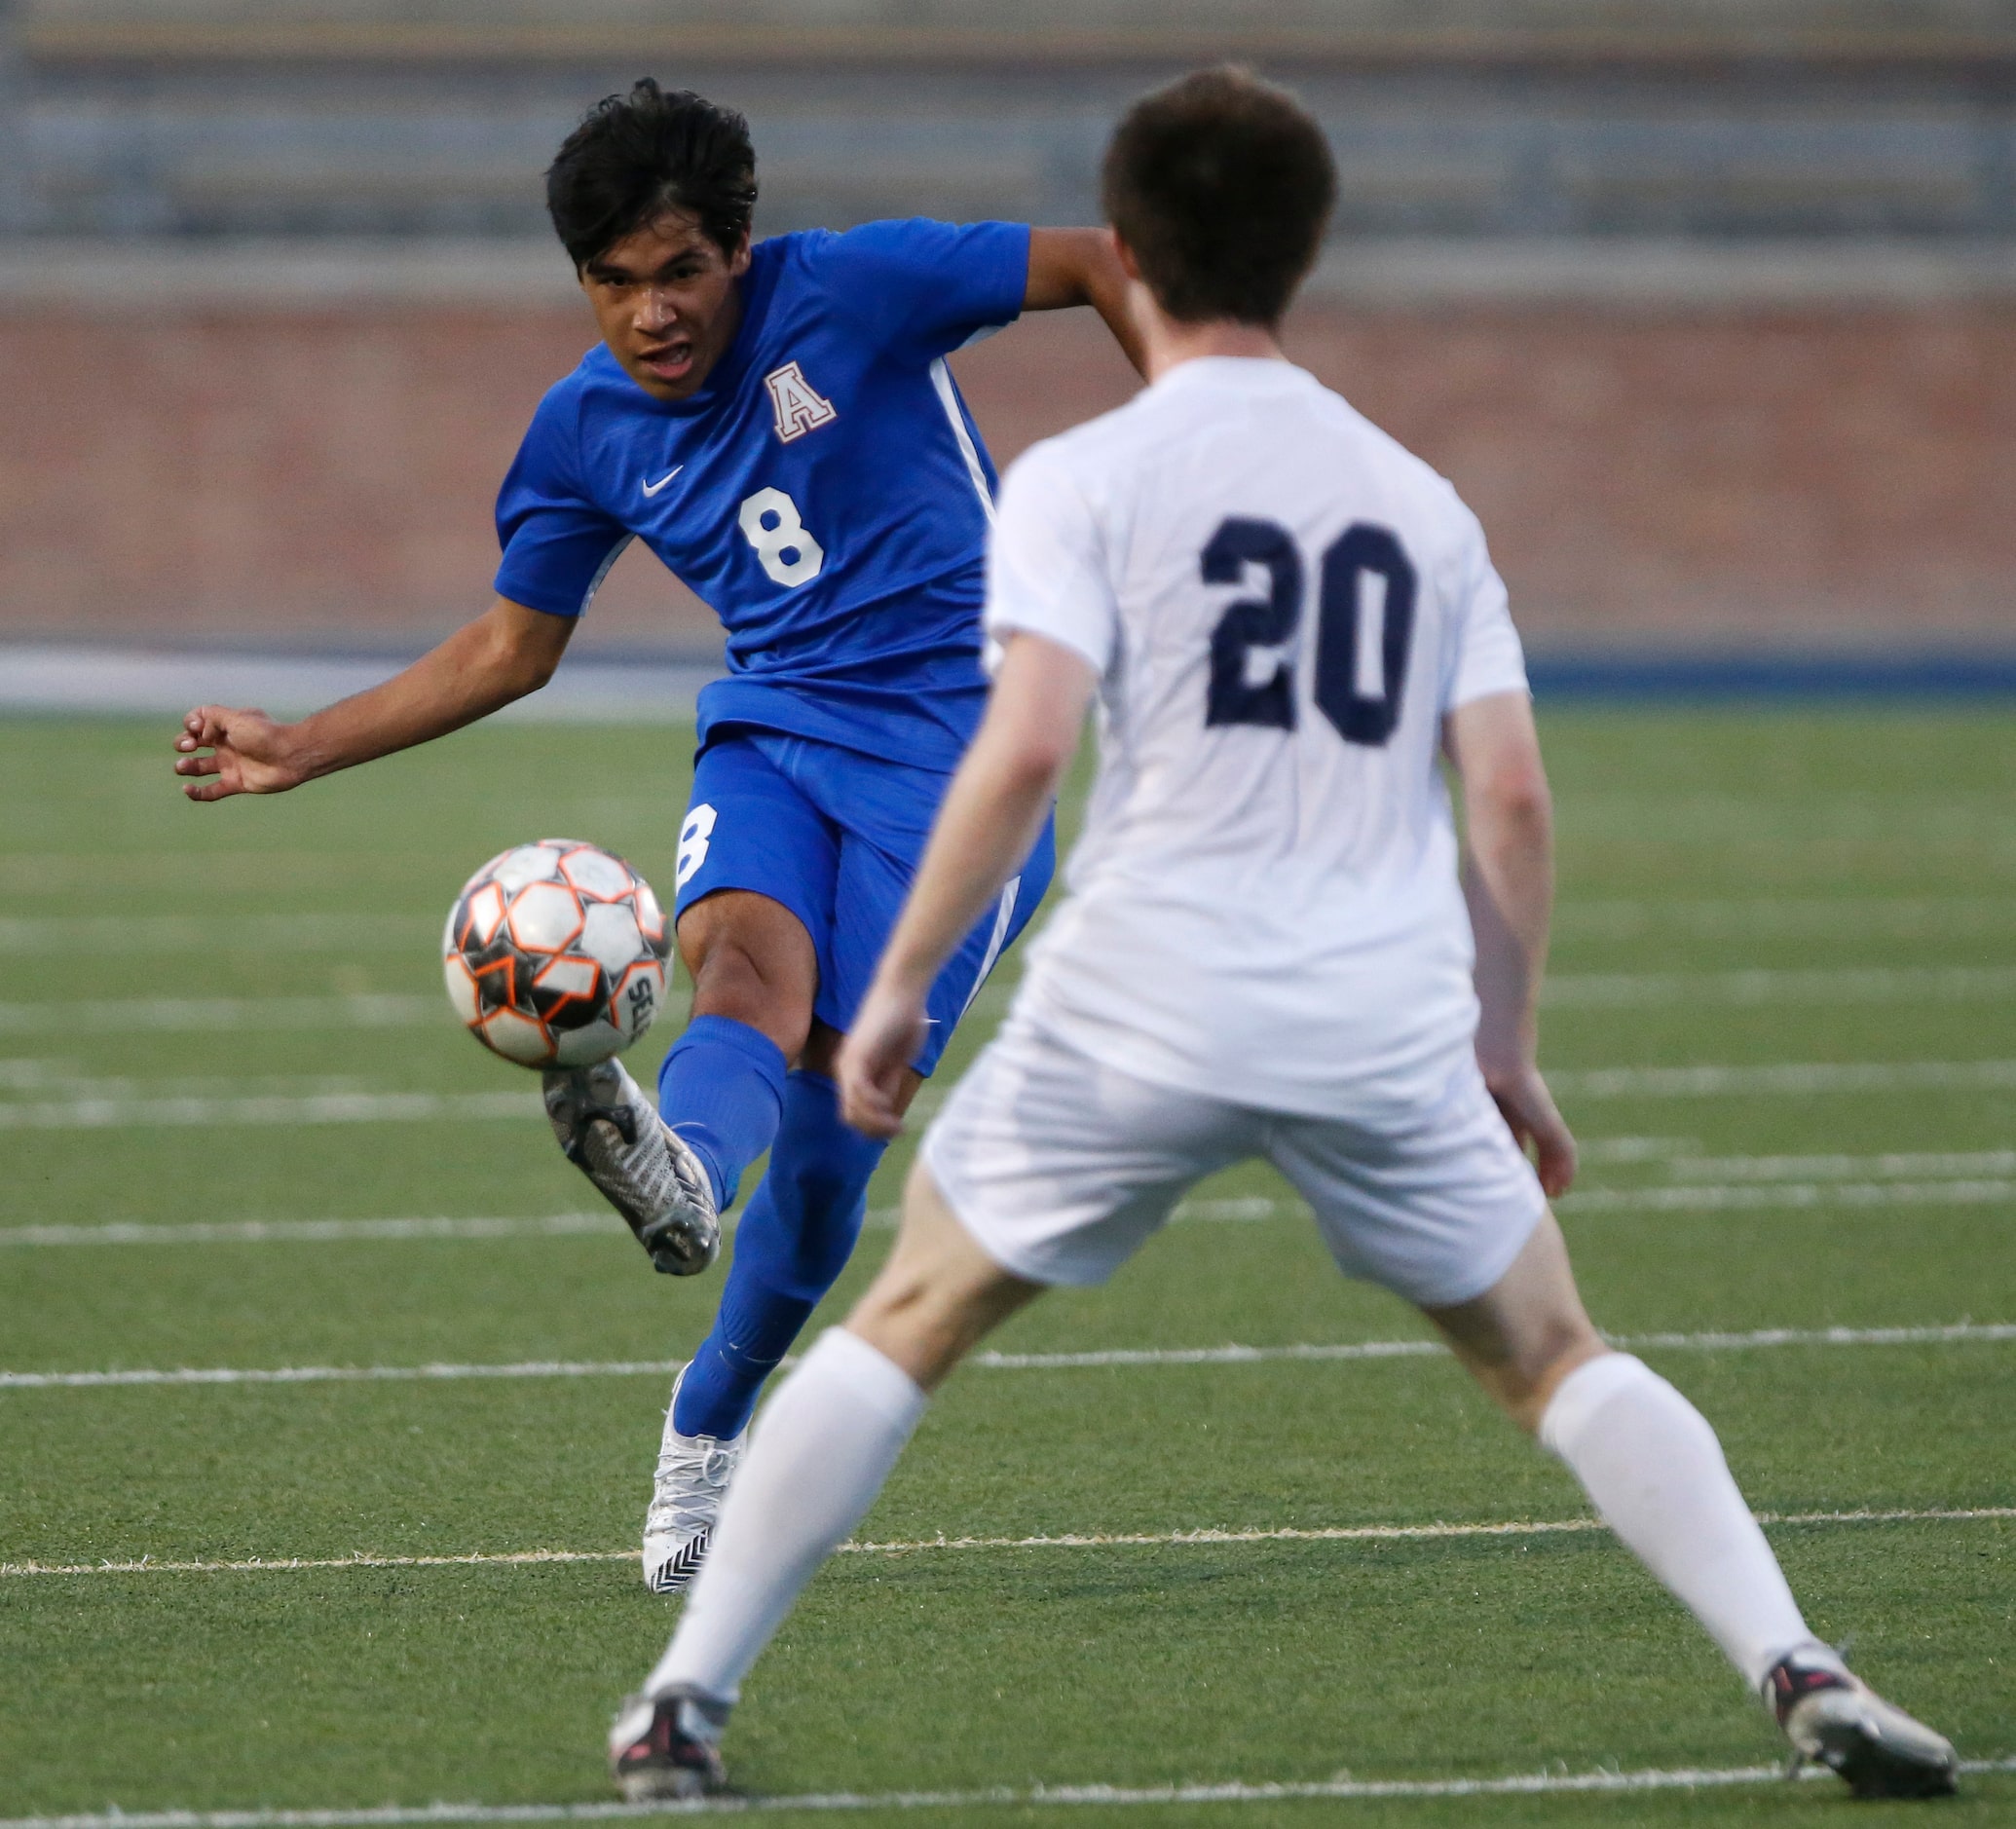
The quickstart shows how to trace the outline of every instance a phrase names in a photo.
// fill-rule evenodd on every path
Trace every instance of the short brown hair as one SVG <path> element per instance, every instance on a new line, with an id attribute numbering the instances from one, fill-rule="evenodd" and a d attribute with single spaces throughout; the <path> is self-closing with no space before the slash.
<path id="1" fill-rule="evenodd" d="M 1335 169 L 1324 131 L 1294 96 L 1240 68 L 1222 67 L 1196 72 L 1138 101 L 1121 122 L 1104 157 L 1101 199 L 1107 218 L 1139 262 L 1142 277 L 1163 310 L 1181 322 L 1225 319 L 1271 326 L 1279 321 L 1316 256 L 1335 196 Z"/>

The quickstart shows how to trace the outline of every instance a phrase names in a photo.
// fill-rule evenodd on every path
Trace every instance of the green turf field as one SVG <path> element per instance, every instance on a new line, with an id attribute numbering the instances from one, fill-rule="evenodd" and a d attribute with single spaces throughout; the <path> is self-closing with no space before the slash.
<path id="1" fill-rule="evenodd" d="M 672 1607 L 643 1592 L 632 1560 L 667 1376 L 593 1368 L 680 1358 L 701 1335 L 719 1284 L 660 1279 L 551 1146 L 526 1075 L 456 1032 L 433 963 L 440 917 L 467 870 L 513 840 L 563 832 L 622 849 L 669 893 L 686 765 L 677 731 L 481 730 L 278 801 L 190 807 L 173 791 L 164 729 L 25 722 L 1 725 L 0 1371 L 571 1366 L 573 1375 L 4 1385 L 0 1420 L 0 1814 L 600 1802 L 607 1717 L 661 1648 Z M 1220 1177 L 1106 1290 L 1051 1297 L 993 1343 L 1038 1362 L 975 1366 L 940 1401 L 867 1528 L 886 1549 L 844 1555 L 819 1579 L 752 1683 L 728 1743 L 736 1779 L 758 1794 L 989 1792 L 1025 1798 L 905 1810 L 905 1823 L 1806 1823 L 1851 1807 L 1834 1781 L 1642 1793 L 1029 1805 L 1030 1788 L 1490 1779 L 1515 1774 L 1742 1770 L 1776 1760 L 1777 1741 L 1692 1625 L 1601 1533 L 1426 1534 L 1421 1526 L 1584 1520 L 1579 1493 L 1430 1354 L 1051 1364 L 1044 1356 L 1422 1341 L 1425 1329 L 1387 1296 L 1335 1280 L 1281 1184 L 1251 1169 Z M 1561 905 L 1545 1056 L 1588 1153 L 1563 1215 L 1592 1311 L 1702 1404 L 1773 1535 L 1815 1624 L 1977 1762 L 2016 1756 L 2016 748 L 2005 708 L 1967 714 L 1578 712 L 1545 720 L 1561 810 Z M 2016 1772 L 1971 1776 L 1952 1821 L 2016 1821 Z M 977 1006 L 948 1063 L 955 1072 L 998 1018 L 1013 963 Z M 360 1555 L 355 1567 L 175 1568 Z M 887 1231 L 871 1232 L 841 1298 L 878 1260 Z M 907 1145 L 872 1197 L 885 1227 Z M 1002 1547 L 1026 1536 L 1151 1540 Z"/>

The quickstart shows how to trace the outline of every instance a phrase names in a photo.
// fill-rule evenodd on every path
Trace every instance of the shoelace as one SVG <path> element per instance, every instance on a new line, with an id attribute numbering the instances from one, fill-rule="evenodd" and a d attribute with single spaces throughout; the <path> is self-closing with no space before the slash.
<path id="1" fill-rule="evenodd" d="M 655 1468 L 653 1496 L 647 1512 L 646 1531 L 653 1534 L 698 1529 L 711 1523 L 719 1512 L 719 1500 L 731 1474 L 736 1458 L 734 1450 L 711 1438 L 703 1438 L 709 1445 L 699 1450 L 681 1445 L 662 1446 Z"/>

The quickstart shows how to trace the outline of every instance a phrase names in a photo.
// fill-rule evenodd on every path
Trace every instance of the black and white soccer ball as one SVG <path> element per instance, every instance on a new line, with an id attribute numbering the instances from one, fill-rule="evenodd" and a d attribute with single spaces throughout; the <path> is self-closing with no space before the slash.
<path id="1" fill-rule="evenodd" d="M 665 1000 L 671 927 L 650 885 L 622 860 L 592 844 L 553 838 L 514 847 L 490 860 L 472 876 L 456 900 L 443 936 L 443 971 L 450 1001 L 470 1033 L 498 1055 L 530 1067 L 588 1065 L 629 1048 L 648 1029 Z"/>

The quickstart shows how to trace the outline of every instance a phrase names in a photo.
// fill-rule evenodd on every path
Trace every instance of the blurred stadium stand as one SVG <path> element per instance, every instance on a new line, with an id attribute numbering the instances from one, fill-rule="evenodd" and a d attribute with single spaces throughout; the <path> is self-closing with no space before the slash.
<path id="1" fill-rule="evenodd" d="M 1188 0 L 762 0 L 736 5 L 638 0 L 16 0 L 8 12 L 13 227 L 32 233 L 143 235 L 540 235 L 538 173 L 583 102 L 648 69 L 739 102 L 761 127 L 768 230 L 915 211 L 1077 222 L 1092 216 L 1094 161 L 1115 110 L 1150 79 L 1199 59 L 1232 56 L 1293 79 L 1329 128 L 1344 173 L 1341 235 L 2002 238 L 2016 232 L 2016 9 L 2004 4 L 1677 0 L 1465 0 L 1437 5 L 1319 0 L 1207 5 Z"/>
<path id="2" fill-rule="evenodd" d="M 1997 645 L 2016 630 L 2016 6 L 2005 0 L 0 0 L 0 622 L 10 634 L 413 646 L 480 603 L 490 559 L 486 502 L 532 403 L 588 334 L 541 209 L 540 170 L 582 108 L 645 71 L 743 106 L 758 135 L 765 232 L 905 213 L 1094 220 L 1097 153 L 1126 99 L 1182 66 L 1234 56 L 1293 84 L 1325 122 L 1343 172 L 1336 235 L 1296 333 L 1305 358 L 1454 477 L 1481 510 L 1541 643 Z M 1088 326 L 1036 325 L 972 354 L 962 373 L 998 455 L 1124 396 L 1129 379 Z M 597 612 L 598 640 L 705 645 L 709 620 L 645 558 L 630 559 Z M 80 477 L 117 484 L 118 523 Z"/>

